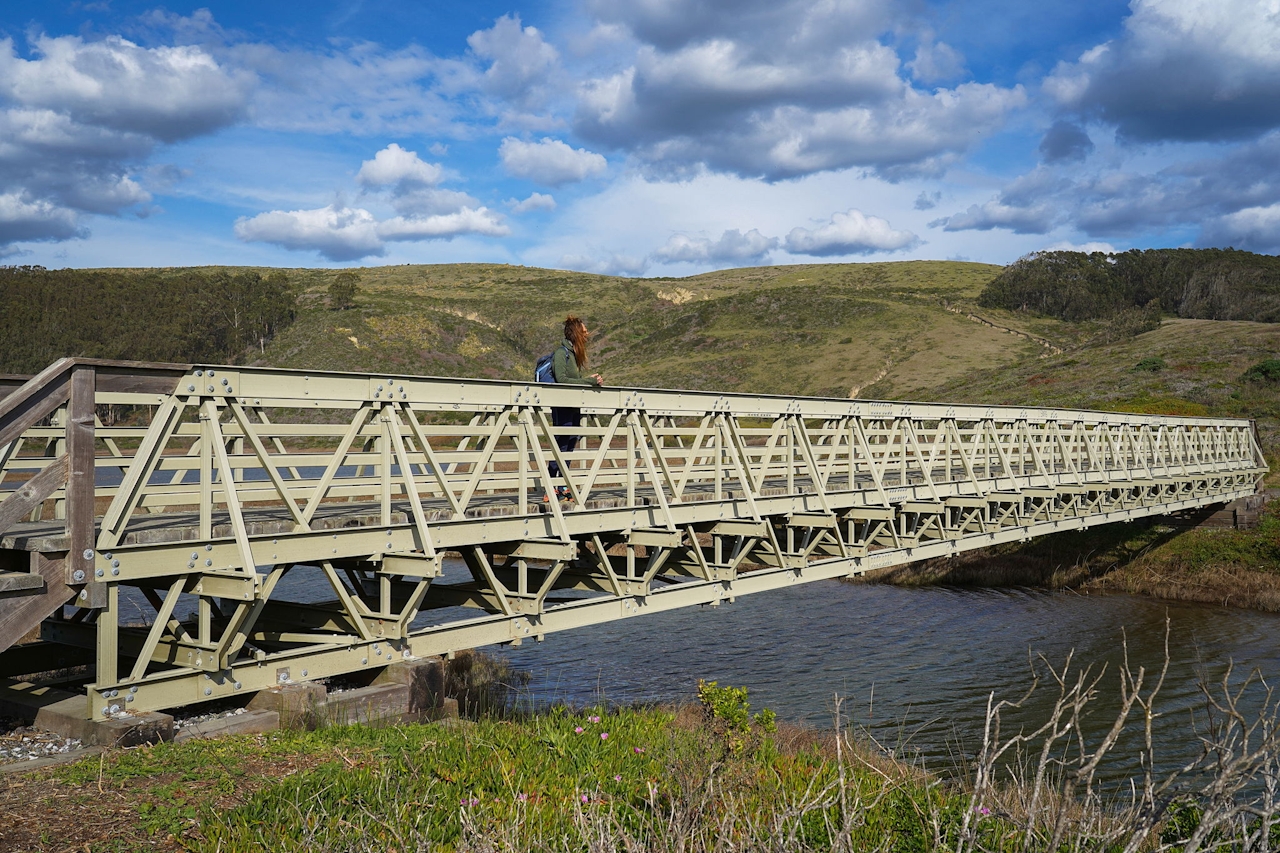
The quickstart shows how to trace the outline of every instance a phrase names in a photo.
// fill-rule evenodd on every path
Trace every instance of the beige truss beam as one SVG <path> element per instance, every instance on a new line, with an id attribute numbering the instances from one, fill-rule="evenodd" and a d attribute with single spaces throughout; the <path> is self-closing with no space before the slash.
<path id="1" fill-rule="evenodd" d="M 31 551 L 61 562 L 75 536 L 88 536 L 79 577 L 65 569 L 71 600 L 44 623 L 46 637 L 95 648 L 96 676 L 85 692 L 87 717 L 120 707 L 165 708 L 272 686 L 284 678 L 317 678 L 480 645 L 515 642 L 574 627 L 862 572 L 1049 533 L 1205 506 L 1253 493 L 1267 468 L 1249 421 L 1101 412 L 798 398 L 212 366 L 144 365 L 76 360 L 58 364 L 0 402 L 0 551 Z M 338 597 L 320 606 L 290 601 L 278 592 L 288 572 L 308 573 Z M 120 592 L 137 587 L 156 612 L 141 630 L 120 625 Z M 106 427 L 92 418 L 90 403 L 143 406 L 148 422 Z M 576 408 L 584 415 L 576 427 L 552 427 L 551 407 Z M 559 467 L 571 500 L 552 500 L 551 462 Z M 468 571 L 457 579 L 443 557 L 458 554 Z M 576 449 L 561 451 L 556 437 L 577 436 Z M 74 490 L 65 448 L 76 447 Z M 179 599 L 197 603 L 192 614 L 178 612 Z M 430 612 L 440 623 L 413 629 Z"/>

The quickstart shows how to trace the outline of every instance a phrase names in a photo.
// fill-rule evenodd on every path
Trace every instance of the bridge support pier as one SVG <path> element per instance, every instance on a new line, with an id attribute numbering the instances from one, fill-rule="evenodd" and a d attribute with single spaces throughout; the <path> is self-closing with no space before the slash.
<path id="1" fill-rule="evenodd" d="M 67 699 L 41 708 L 36 714 L 34 723 L 37 728 L 79 740 L 86 745 L 122 747 L 151 744 L 173 740 L 175 735 L 174 717 L 168 714 L 152 711 L 135 714 L 131 713 L 103 720 L 85 720 L 83 710 L 85 700 L 83 696 L 72 696 Z"/>

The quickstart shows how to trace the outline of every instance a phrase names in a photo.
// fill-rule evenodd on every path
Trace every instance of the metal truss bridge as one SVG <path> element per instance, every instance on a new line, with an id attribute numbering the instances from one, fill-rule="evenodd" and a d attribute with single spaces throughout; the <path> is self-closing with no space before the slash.
<path id="1" fill-rule="evenodd" d="M 32 378 L 0 380 L 0 678 L 48 670 L 70 650 L 94 668 L 85 687 L 84 719 L 180 706 L 487 645 L 538 639 L 551 632 L 832 578 L 1042 535 L 1225 502 L 1254 493 L 1267 467 L 1249 421 L 1044 409 L 857 401 L 211 366 L 159 365 L 65 359 Z M 566 471 L 570 499 L 544 501 L 552 462 Z M 551 406 L 581 408 L 579 428 L 551 427 Z M 553 437 L 578 435 L 577 449 L 562 453 Z"/>

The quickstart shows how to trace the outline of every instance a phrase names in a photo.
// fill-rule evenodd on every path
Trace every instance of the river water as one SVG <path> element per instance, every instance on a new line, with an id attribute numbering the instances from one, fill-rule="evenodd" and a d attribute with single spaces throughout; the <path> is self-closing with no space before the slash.
<path id="1" fill-rule="evenodd" d="M 962 766 L 980 750 L 988 699 L 1017 701 L 1040 674 L 1042 686 L 1021 709 L 1007 713 L 1005 731 L 1036 727 L 1046 720 L 1057 693 L 1043 683 L 1050 667 L 1060 670 L 1071 655 L 1073 672 L 1088 668 L 1102 676 L 1081 728 L 1088 742 L 1096 744 L 1115 719 L 1126 645 L 1130 670 L 1147 669 L 1148 689 L 1164 663 L 1168 624 L 1168 673 L 1155 705 L 1156 766 L 1167 770 L 1195 757 L 1206 718 L 1202 684 L 1216 684 L 1233 663 L 1236 683 L 1254 670 L 1270 681 L 1280 680 L 1280 615 L 1201 604 L 1159 601 L 1134 596 L 1020 589 L 905 588 L 825 580 L 738 598 L 734 604 L 669 611 L 548 635 L 544 642 L 485 650 L 531 676 L 515 698 L 526 709 L 562 702 L 577 706 L 694 702 L 699 678 L 748 689 L 753 710 L 772 708 L 783 720 L 829 730 L 838 697 L 843 721 L 895 753 L 945 773 Z M 1100 777 L 1115 782 L 1137 773 L 1142 734 L 1136 713 Z M 328 600 L 334 593 L 318 572 L 299 570 L 283 579 L 276 595 L 298 602 Z M 451 609 L 421 613 L 414 627 L 477 612 Z M 129 590 L 121 599 L 126 622 L 133 607 L 141 619 L 151 608 Z M 460 560 L 446 560 L 445 579 L 467 575 Z M 1260 691 L 1248 693 L 1245 705 L 1253 713 L 1260 705 Z"/>
<path id="2" fill-rule="evenodd" d="M 772 708 L 784 720 L 831 728 L 836 697 L 842 698 L 842 717 L 898 755 L 917 757 L 936 770 L 953 769 L 979 750 L 988 698 L 1017 700 L 1033 682 L 1033 667 L 1044 677 L 1047 663 L 1060 669 L 1071 654 L 1073 669 L 1106 667 L 1082 729 L 1090 742 L 1097 742 L 1115 719 L 1126 642 L 1131 670 L 1146 667 L 1149 685 L 1164 663 L 1167 618 L 1169 671 L 1156 703 L 1156 767 L 1168 768 L 1192 758 L 1200 748 L 1195 732 L 1205 723 L 1202 684 L 1219 682 L 1232 661 L 1238 678 L 1255 669 L 1270 680 L 1280 675 L 1280 615 L 1122 595 L 1094 595 L 1021 589 L 905 588 L 829 581 L 739 598 L 735 604 L 673 611 L 548 636 L 545 642 L 496 652 L 532 678 L 521 699 L 536 704 L 561 700 L 575 704 L 691 701 L 699 678 L 747 688 L 753 709 Z M 1136 772 L 1142 732 L 1136 714 L 1100 776 L 1116 781 Z M 1020 712 L 1010 712 L 1005 731 L 1045 721 L 1057 691 L 1041 687 Z M 1255 711 L 1262 697 L 1254 690 L 1245 703 Z"/>

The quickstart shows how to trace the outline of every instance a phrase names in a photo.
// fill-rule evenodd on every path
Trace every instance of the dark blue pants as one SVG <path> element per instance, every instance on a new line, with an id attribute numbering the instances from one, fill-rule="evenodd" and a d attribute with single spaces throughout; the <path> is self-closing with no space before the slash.
<path id="1" fill-rule="evenodd" d="M 552 425 L 558 427 L 579 427 L 581 420 L 581 410 L 577 408 L 565 408 L 551 407 Z M 554 440 L 562 453 L 568 453 L 574 450 L 578 439 L 578 435 L 556 435 Z M 549 474 L 553 477 L 561 475 L 560 465 L 553 459 L 549 464 Z"/>

